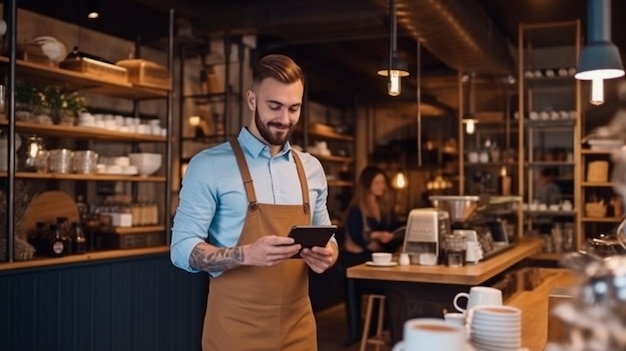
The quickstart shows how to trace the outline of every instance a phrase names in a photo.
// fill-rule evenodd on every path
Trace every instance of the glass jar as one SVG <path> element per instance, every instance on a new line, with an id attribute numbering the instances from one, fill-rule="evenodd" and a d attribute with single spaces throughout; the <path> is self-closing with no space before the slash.
<path id="1" fill-rule="evenodd" d="M 44 151 L 45 149 L 42 138 L 35 135 L 31 135 L 33 136 L 28 137 L 25 143 L 24 148 L 24 153 L 21 158 L 22 164 L 22 169 L 25 171 L 38 171 L 38 165 L 37 158 L 40 151 Z"/>

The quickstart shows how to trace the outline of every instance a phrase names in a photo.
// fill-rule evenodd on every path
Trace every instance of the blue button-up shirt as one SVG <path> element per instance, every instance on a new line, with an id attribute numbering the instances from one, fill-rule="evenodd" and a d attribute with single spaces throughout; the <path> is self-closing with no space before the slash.
<path id="1" fill-rule="evenodd" d="M 191 272 L 198 272 L 189 265 L 190 254 L 196 245 L 208 238 L 211 244 L 218 247 L 235 247 L 242 230 L 248 207 L 248 202 L 240 172 L 231 145 L 227 142 L 200 152 L 191 159 L 182 182 L 179 198 L 179 203 L 175 216 L 172 230 L 171 259 L 174 265 Z M 272 157 L 267 146 L 251 134 L 247 129 L 243 127 L 238 137 L 252 177 L 258 203 L 281 204 L 303 204 L 301 188 L 292 153 L 298 151 L 294 151 L 287 142 L 280 153 Z M 307 153 L 299 153 L 307 179 L 312 212 L 311 217 L 313 225 L 326 225 L 331 224 L 326 204 L 328 189 L 324 170 L 319 160 Z M 287 233 L 274 233 L 279 236 Z"/>

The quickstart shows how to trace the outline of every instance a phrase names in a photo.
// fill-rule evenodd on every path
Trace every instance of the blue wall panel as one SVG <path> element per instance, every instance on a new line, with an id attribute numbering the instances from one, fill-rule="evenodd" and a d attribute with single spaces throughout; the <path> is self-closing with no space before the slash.
<path id="1" fill-rule="evenodd" d="M 147 257 L 22 271 L 0 272 L 0 351 L 126 351 L 149 350 L 161 351 L 200 350 L 201 327 L 205 308 L 208 279 L 204 274 L 188 274 L 171 266 L 167 254 Z"/>

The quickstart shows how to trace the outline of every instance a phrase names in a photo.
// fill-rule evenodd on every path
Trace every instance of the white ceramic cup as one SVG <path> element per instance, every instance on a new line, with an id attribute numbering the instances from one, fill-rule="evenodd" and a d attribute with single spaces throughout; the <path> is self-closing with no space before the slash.
<path id="1" fill-rule="evenodd" d="M 376 252 L 372 254 L 372 261 L 376 264 L 387 264 L 391 262 L 392 260 L 392 253 Z"/>
<path id="2" fill-rule="evenodd" d="M 469 294 L 464 292 L 458 293 L 455 297 L 453 301 L 454 307 L 460 312 L 465 312 L 477 306 L 488 305 L 502 305 L 502 294 L 500 290 L 495 288 L 480 286 L 475 286 L 470 289 Z M 466 308 L 463 308 L 458 305 L 458 300 L 463 297 L 468 299 L 467 306 Z"/>
<path id="3" fill-rule="evenodd" d="M 393 351 L 430 351 L 435 350 L 458 351 L 465 351 L 467 346 L 465 328 L 459 325 L 453 325 L 441 319 L 421 318 L 408 320 L 404 324 L 404 340 L 393 347 Z"/>

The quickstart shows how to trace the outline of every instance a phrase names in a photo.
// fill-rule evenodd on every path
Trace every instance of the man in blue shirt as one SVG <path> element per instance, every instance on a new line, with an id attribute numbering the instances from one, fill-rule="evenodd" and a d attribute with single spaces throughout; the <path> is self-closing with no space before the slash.
<path id="1" fill-rule="evenodd" d="M 324 247 L 303 248 L 287 235 L 292 225 L 330 225 L 326 203 L 328 190 L 324 171 L 319 161 L 309 154 L 293 151 L 288 141 L 299 120 L 305 81 L 301 68 L 287 56 L 270 54 L 261 59 L 253 73 L 252 87 L 247 93 L 247 104 L 252 114 L 251 123 L 241 130 L 237 138 L 199 153 L 189 163 L 182 185 L 172 231 L 171 260 L 178 267 L 191 272 L 205 271 L 211 275 L 211 281 L 203 332 L 202 345 L 204 351 L 215 350 L 243 351 L 248 350 L 285 350 L 316 351 L 316 328 L 308 294 L 308 267 L 320 274 L 337 262 L 338 249 L 334 238 Z M 288 259 L 299 252 L 302 259 Z"/>

